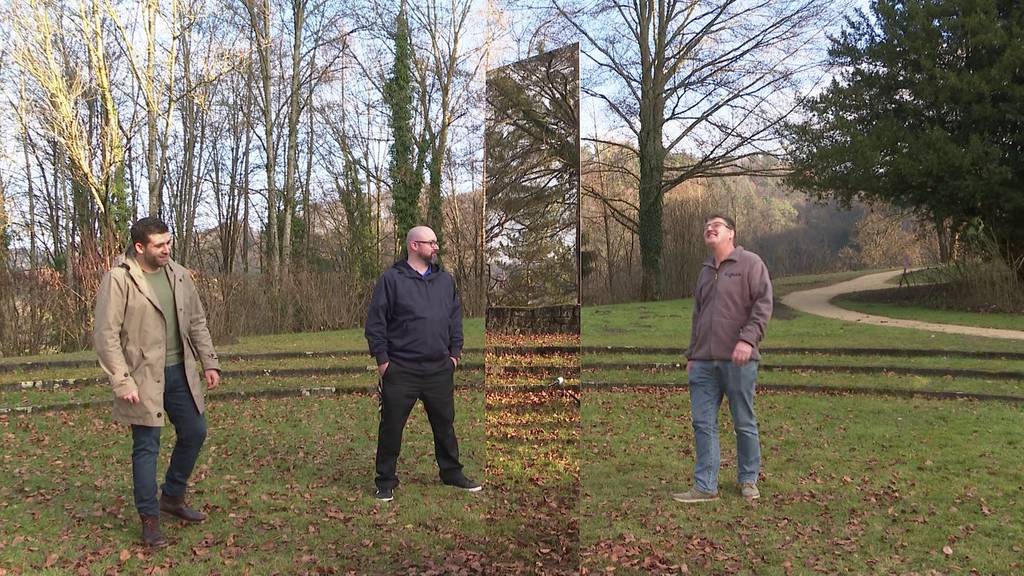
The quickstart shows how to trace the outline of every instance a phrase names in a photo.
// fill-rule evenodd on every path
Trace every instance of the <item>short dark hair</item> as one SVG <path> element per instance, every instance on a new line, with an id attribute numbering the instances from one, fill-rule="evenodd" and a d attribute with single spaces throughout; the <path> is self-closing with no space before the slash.
<path id="1" fill-rule="evenodd" d="M 158 217 L 148 216 L 138 220 L 131 226 L 130 231 L 132 246 L 139 242 L 144 246 L 148 245 L 149 237 L 155 234 L 162 234 L 170 231 L 166 223 Z"/>
<path id="2" fill-rule="evenodd" d="M 735 231 L 736 227 L 735 222 L 731 217 L 720 213 L 713 213 L 709 215 L 703 220 L 705 225 L 712 220 L 717 218 L 721 219 L 725 222 L 727 227 L 731 230 Z"/>

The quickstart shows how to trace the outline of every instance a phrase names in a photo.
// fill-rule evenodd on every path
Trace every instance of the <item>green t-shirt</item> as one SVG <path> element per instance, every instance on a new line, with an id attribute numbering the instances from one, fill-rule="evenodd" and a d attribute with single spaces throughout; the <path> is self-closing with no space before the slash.
<path id="1" fill-rule="evenodd" d="M 183 348 L 179 332 L 174 297 L 170 282 L 165 269 L 161 269 L 155 272 L 144 272 L 146 278 L 157 299 L 164 314 L 166 331 L 165 345 L 166 349 L 165 366 L 172 366 L 183 362 Z"/>

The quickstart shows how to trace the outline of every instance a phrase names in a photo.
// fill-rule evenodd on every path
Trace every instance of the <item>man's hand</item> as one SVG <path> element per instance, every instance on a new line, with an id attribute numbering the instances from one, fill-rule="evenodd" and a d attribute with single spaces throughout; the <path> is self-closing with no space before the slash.
<path id="1" fill-rule="evenodd" d="M 134 390 L 125 395 L 120 397 L 120 399 L 126 401 L 131 404 L 137 404 L 140 400 L 138 391 Z"/>
<path id="2" fill-rule="evenodd" d="M 218 386 L 220 381 L 220 371 L 213 369 L 207 369 L 204 374 L 206 381 L 208 385 L 208 389 L 212 390 Z"/>
<path id="3" fill-rule="evenodd" d="M 732 354 L 732 358 L 731 359 L 733 363 L 739 366 L 745 365 L 750 359 L 754 348 L 748 343 L 741 340 L 736 345 Z"/>
<path id="4" fill-rule="evenodd" d="M 380 376 L 383 377 L 389 366 L 390 362 L 385 362 L 385 363 L 378 365 L 378 371 Z"/>
<path id="5" fill-rule="evenodd" d="M 691 373 L 693 362 L 692 360 L 687 360 L 686 366 L 686 370 L 688 377 Z"/>
<path id="6" fill-rule="evenodd" d="M 455 368 L 457 369 L 458 367 L 459 362 L 458 358 L 452 357 L 450 357 L 451 361 L 452 361 Z"/>

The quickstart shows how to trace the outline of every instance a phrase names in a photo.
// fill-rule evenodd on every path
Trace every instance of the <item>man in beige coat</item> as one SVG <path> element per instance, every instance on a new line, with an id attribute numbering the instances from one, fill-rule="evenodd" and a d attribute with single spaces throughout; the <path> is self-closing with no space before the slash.
<path id="1" fill-rule="evenodd" d="M 171 236 L 165 223 L 153 216 L 138 220 L 131 228 L 132 245 L 125 254 L 116 259 L 112 268 L 103 278 L 97 294 L 95 311 L 94 348 L 114 392 L 114 420 L 131 426 L 133 438 L 132 466 L 135 504 L 142 520 L 143 541 L 149 547 L 162 547 L 168 544 L 160 529 L 159 518 L 161 510 L 189 522 L 201 522 L 207 516 L 184 503 L 187 484 L 206 436 L 204 388 L 214 389 L 220 380 L 219 364 L 206 323 L 205 313 L 189 272 L 170 259 Z M 156 472 L 161 430 L 167 419 L 175 426 L 176 440 L 160 497 L 157 501 Z M 207 386 L 200 380 L 198 369 L 201 362 Z"/>

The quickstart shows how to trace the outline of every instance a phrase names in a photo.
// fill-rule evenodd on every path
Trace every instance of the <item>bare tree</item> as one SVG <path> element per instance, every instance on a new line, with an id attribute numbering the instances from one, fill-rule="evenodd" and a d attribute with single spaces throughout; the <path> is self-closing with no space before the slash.
<path id="1" fill-rule="evenodd" d="M 130 215 L 125 186 L 125 151 L 107 52 L 107 33 L 103 23 L 101 5 L 96 1 L 82 2 L 77 13 L 64 12 L 60 8 L 35 0 L 27 0 L 12 11 L 11 25 L 16 35 L 14 54 L 16 62 L 38 88 L 35 105 L 42 115 L 42 120 L 66 156 L 71 170 L 72 189 L 82 192 L 76 203 L 82 248 L 79 255 L 86 258 L 97 248 L 108 257 L 117 251 L 126 232 Z M 67 38 L 82 38 L 85 66 L 79 67 L 68 50 Z M 91 138 L 89 122 L 82 119 L 80 111 L 84 107 L 88 118 L 95 117 L 98 130 L 95 143 Z M 91 230 L 94 210 L 99 221 L 99 245 Z"/>
<path id="2" fill-rule="evenodd" d="M 185 20 L 181 19 L 179 0 L 169 0 L 165 3 L 149 0 L 140 3 L 145 39 L 145 59 L 140 63 L 134 47 L 134 39 L 119 15 L 119 11 L 110 0 L 106 0 L 105 7 L 107 15 L 115 25 L 119 33 L 119 43 L 142 95 L 146 118 L 145 162 L 148 190 L 148 214 L 155 216 L 161 213 L 167 163 L 168 141 L 171 131 L 171 118 L 174 102 L 176 63 L 179 39 L 185 32 L 180 27 Z M 162 35 L 165 44 L 162 69 L 158 70 L 158 35 L 157 26 L 162 3 L 170 13 L 164 21 L 170 32 Z"/>
<path id="3" fill-rule="evenodd" d="M 814 52 L 836 12 L 837 4 L 826 0 L 644 0 L 625 4 L 611 0 L 579 1 L 551 0 L 564 25 L 582 39 L 581 48 L 596 72 L 583 87 L 586 95 L 599 101 L 631 140 L 607 138 L 606 145 L 628 148 L 638 159 L 639 208 L 634 226 L 639 234 L 643 274 L 642 298 L 651 299 L 661 295 L 662 212 L 665 193 L 686 181 L 698 178 L 756 173 L 781 175 L 781 165 L 768 169 L 750 167 L 744 160 L 760 154 L 781 155 L 776 128 L 794 110 L 795 96 L 807 86 L 808 75 L 820 68 Z"/>
<path id="4" fill-rule="evenodd" d="M 272 277 L 278 278 L 280 255 L 278 245 L 278 193 L 276 185 L 276 161 L 275 122 L 272 97 L 273 75 L 271 51 L 272 47 L 270 0 L 241 0 L 246 9 L 259 65 L 257 71 L 261 89 L 258 101 L 263 114 L 263 145 L 265 156 L 265 163 L 267 210 L 266 225 L 264 231 L 265 252 L 268 259 L 267 270 Z"/>
<path id="5" fill-rule="evenodd" d="M 284 216 L 281 234 L 281 276 L 287 276 L 290 268 L 292 232 L 292 219 L 295 209 L 296 186 L 295 186 L 298 156 L 298 135 L 300 112 L 303 35 L 305 31 L 307 0 L 291 0 L 292 22 L 292 44 L 290 56 L 291 70 L 288 99 L 286 158 L 286 167 L 283 194 L 283 206 Z"/>
<path id="6" fill-rule="evenodd" d="M 9 269 L 9 250 L 8 246 L 10 238 L 8 230 L 10 222 L 7 212 L 7 204 L 6 181 L 4 173 L 0 170 L 0 283 L 6 282 L 6 275 Z M 7 284 L 0 284 L 1 290 Z M 4 294 L 0 292 L 0 298 Z"/>
<path id="7" fill-rule="evenodd" d="M 19 84 L 20 93 L 18 111 L 19 122 L 22 139 L 21 144 L 23 153 L 27 200 L 28 206 L 27 221 L 29 240 L 29 251 L 30 267 L 35 269 L 38 265 L 38 249 L 37 240 L 35 194 L 30 151 L 33 147 L 31 142 L 27 115 L 24 76 L 21 76 Z M 0 222 L 0 237 L 4 234 L 6 227 L 6 222 Z M 1 243 L 5 238 L 0 238 Z"/>
<path id="8" fill-rule="evenodd" d="M 182 92 L 175 100 L 178 118 L 180 123 L 181 149 L 173 179 L 169 177 L 170 191 L 169 205 L 171 221 L 177 240 L 174 246 L 175 257 L 182 265 L 189 265 L 196 239 L 196 217 L 201 198 L 202 187 L 206 173 L 206 159 L 207 131 L 210 119 L 208 103 L 211 98 L 211 63 L 214 59 L 210 44 L 199 39 L 206 54 L 197 59 L 194 55 L 195 44 L 193 20 L 186 16 L 187 23 L 183 22 L 180 39 L 181 86 Z M 192 67 L 198 62 L 198 69 Z"/>
<path id="9" fill-rule="evenodd" d="M 444 5 L 435 0 L 415 5 L 412 11 L 412 19 L 429 44 L 427 48 L 418 49 L 416 68 L 421 91 L 421 112 L 429 154 L 426 221 L 436 232 L 444 254 L 444 232 L 442 208 L 442 190 L 443 164 L 449 159 L 450 133 L 455 122 L 469 110 L 471 90 L 470 80 L 478 73 L 484 62 L 483 45 L 467 50 L 463 42 L 469 28 L 468 19 L 474 4 L 467 0 L 450 0 Z M 435 99 L 437 104 L 436 114 L 431 118 L 431 103 Z"/>
<path id="10" fill-rule="evenodd" d="M 222 116 L 218 127 L 214 130 L 211 145 L 213 180 L 212 185 L 220 249 L 219 266 L 221 272 L 232 273 L 235 269 L 235 264 L 241 244 L 243 259 L 247 255 L 245 211 L 247 204 L 248 175 L 251 153 L 252 125 L 248 117 L 254 112 L 253 97 L 244 73 L 236 73 L 226 80 L 217 98 Z M 223 153 L 229 157 L 225 167 Z"/>

